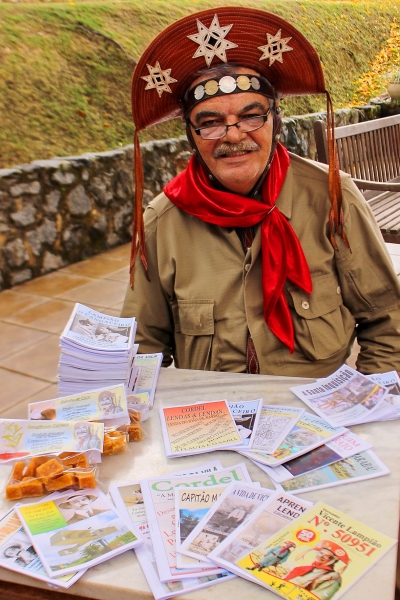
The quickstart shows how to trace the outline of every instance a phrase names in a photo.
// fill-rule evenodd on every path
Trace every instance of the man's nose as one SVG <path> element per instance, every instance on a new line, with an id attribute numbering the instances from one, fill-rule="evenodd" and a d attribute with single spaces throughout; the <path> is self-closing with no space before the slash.
<path id="1" fill-rule="evenodd" d="M 240 124 L 238 128 L 236 121 L 231 124 L 227 124 L 231 126 L 228 126 L 227 131 L 223 139 L 231 143 L 237 143 L 243 139 L 246 135 L 246 133 L 239 129 Z"/>

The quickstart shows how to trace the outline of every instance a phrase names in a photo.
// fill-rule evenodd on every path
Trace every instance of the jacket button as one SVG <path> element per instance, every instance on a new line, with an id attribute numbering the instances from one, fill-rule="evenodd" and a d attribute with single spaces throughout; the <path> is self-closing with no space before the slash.
<path id="1" fill-rule="evenodd" d="M 245 270 L 248 271 L 249 271 L 251 265 L 250 264 L 246 264 L 245 266 Z"/>
<path id="2" fill-rule="evenodd" d="M 337 286 L 336 292 L 339 296 L 341 292 L 341 287 L 339 286 Z"/>
<path id="3" fill-rule="evenodd" d="M 303 301 L 301 305 L 303 309 L 307 310 L 307 308 L 308 310 L 310 306 L 308 302 L 307 301 Z"/>

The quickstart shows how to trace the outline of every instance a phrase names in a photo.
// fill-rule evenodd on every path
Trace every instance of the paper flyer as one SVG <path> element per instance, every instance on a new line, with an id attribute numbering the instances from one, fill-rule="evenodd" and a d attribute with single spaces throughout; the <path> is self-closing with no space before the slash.
<path id="1" fill-rule="evenodd" d="M 157 353 L 153 354 L 137 354 L 134 359 L 133 367 L 138 368 L 138 374 L 134 381 L 134 386 L 132 390 L 134 394 L 144 393 L 147 392 L 149 396 L 151 406 L 153 405 L 155 392 L 163 357 L 162 353 Z"/>
<path id="2" fill-rule="evenodd" d="M 111 424 L 115 426 L 129 423 L 129 417 L 127 409 L 127 403 L 124 385 L 122 384 L 105 388 L 96 389 L 78 394 L 64 397 L 32 403 L 28 404 L 28 416 L 29 420 L 85 421 L 101 421 L 110 426 Z"/>
<path id="3" fill-rule="evenodd" d="M 160 417 L 167 457 L 201 453 L 224 448 L 241 444 L 242 439 L 240 436 L 226 400 L 221 400 L 203 403 L 160 408 Z"/>
<path id="4" fill-rule="evenodd" d="M 160 580 L 164 582 L 187 577 L 200 576 L 207 573 L 198 568 L 191 572 L 186 569 L 178 569 L 176 561 L 176 541 L 175 488 L 195 489 L 199 487 L 207 488 L 212 492 L 213 488 L 222 484 L 227 484 L 234 480 L 251 482 L 245 463 L 240 464 L 206 475 L 199 475 L 175 477 L 162 476 L 141 481 L 141 486 L 153 544 L 157 562 Z"/>
<path id="5" fill-rule="evenodd" d="M 323 503 L 319 502 L 303 515 L 254 549 L 250 553 L 236 561 L 236 565 L 244 572 L 251 573 L 253 580 L 285 598 L 312 600 L 327 598 L 339 599 L 374 564 L 396 544 L 396 540 L 383 535 L 344 513 Z"/>
<path id="6" fill-rule="evenodd" d="M 241 440 L 242 445 L 249 448 L 252 446 L 258 425 L 262 408 L 263 402 L 262 398 L 254 400 L 238 401 L 234 402 L 228 401 L 229 409 L 235 421 Z"/>
<path id="7" fill-rule="evenodd" d="M 43 454 L 67 452 L 82 452 L 93 450 L 103 451 L 104 423 L 52 421 L 39 421 L 0 419 L 0 464 L 20 458 L 27 458 Z"/>
<path id="8" fill-rule="evenodd" d="M 369 450 L 332 464 L 286 481 L 280 484 L 285 491 L 289 491 L 295 493 L 301 493 L 317 489 L 330 487 L 382 476 L 389 474 L 389 470 L 371 450 Z"/>
<path id="9" fill-rule="evenodd" d="M 84 570 L 57 578 L 49 578 L 34 548 L 30 539 L 25 532 L 14 508 L 13 508 L 0 518 L 0 567 L 49 583 L 53 586 L 57 586 L 67 589 L 74 583 L 84 574 Z"/>
<path id="10" fill-rule="evenodd" d="M 141 542 L 141 538 L 130 529 L 103 493 L 98 489 L 87 489 L 76 492 L 70 491 L 55 495 L 49 500 L 18 506 L 17 513 L 42 562 L 49 577 L 56 577 L 91 567 L 133 548 Z"/>
<path id="11" fill-rule="evenodd" d="M 386 388 L 370 380 L 364 375 L 347 366 L 344 365 L 329 377 L 320 380 L 313 384 L 308 384 L 291 388 L 291 391 L 312 409 L 334 427 L 350 425 L 361 422 L 379 407 L 388 392 Z"/>
<path id="12" fill-rule="evenodd" d="M 305 513 L 308 509 L 312 507 L 313 503 L 303 500 L 285 492 L 275 492 L 268 500 L 260 505 L 249 517 L 245 522 L 241 525 L 210 553 L 209 558 L 221 566 L 253 582 L 251 571 L 238 568 L 236 563 L 241 558 L 247 555 L 281 529 Z"/>
<path id="13" fill-rule="evenodd" d="M 232 482 L 211 509 L 188 536 L 181 546 L 182 552 L 191 557 L 207 558 L 212 551 L 241 525 L 257 507 L 274 495 L 275 491 L 257 486 L 236 482 Z"/>
<path id="14" fill-rule="evenodd" d="M 219 498 L 222 492 L 226 489 L 226 485 L 213 487 L 212 493 L 208 488 L 197 488 L 194 490 L 188 490 L 180 488 L 175 489 L 176 538 L 177 564 L 177 568 L 191 568 L 195 565 L 205 568 L 210 567 L 210 563 L 197 558 L 187 556 L 180 553 L 182 545 L 196 526 L 210 510 Z"/>
<path id="15" fill-rule="evenodd" d="M 332 426 L 319 416 L 309 413 L 304 413 L 290 432 L 285 438 L 274 453 L 269 454 L 258 452 L 253 449 L 250 450 L 251 454 L 245 451 L 241 453 L 258 462 L 273 467 L 282 464 L 310 451 L 319 446 L 328 442 L 345 433 L 347 429 L 343 427 L 338 428 Z"/>
<path id="16" fill-rule="evenodd" d="M 370 449 L 372 445 L 359 437 L 354 433 L 349 431 L 330 442 L 279 466 L 273 468 L 260 465 L 273 480 L 279 483 L 306 473 L 316 470 Z"/>
<path id="17" fill-rule="evenodd" d="M 261 451 L 267 453 L 273 453 L 279 446 L 282 441 L 295 425 L 299 418 L 304 414 L 305 410 L 295 407 L 290 407 L 275 405 L 263 405 L 260 418 L 252 444 L 252 449 Z"/>
<path id="18" fill-rule="evenodd" d="M 111 316 L 101 313 L 81 304 L 77 303 L 61 337 L 67 340 L 75 341 L 88 347 L 105 349 L 109 351 L 128 349 L 132 346 L 133 338 L 135 331 L 135 318 L 123 318 Z"/>

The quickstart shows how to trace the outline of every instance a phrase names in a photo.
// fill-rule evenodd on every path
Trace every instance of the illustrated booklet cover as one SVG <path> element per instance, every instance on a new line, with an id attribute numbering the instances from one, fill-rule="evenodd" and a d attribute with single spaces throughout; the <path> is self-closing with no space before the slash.
<path id="1" fill-rule="evenodd" d="M 25 532 L 14 507 L 8 511 L 5 515 L 0 518 L 0 567 L 49 583 L 53 586 L 57 586 L 63 588 L 68 588 L 80 578 L 84 574 L 85 570 L 55 578 L 50 578 L 47 574 L 34 548 L 30 539 Z"/>
<path id="2" fill-rule="evenodd" d="M 268 453 L 273 453 L 279 446 L 286 436 L 293 428 L 306 410 L 296 407 L 291 407 L 275 405 L 263 405 L 260 418 L 252 445 L 252 450 Z"/>
<path id="3" fill-rule="evenodd" d="M 369 569 L 396 544 L 395 540 L 376 531 L 346 514 L 320 501 L 303 515 L 235 562 L 242 573 L 251 574 L 252 580 L 257 582 L 285 598 L 304 600 L 333 599 L 338 600 Z"/>
<path id="4" fill-rule="evenodd" d="M 135 547 L 141 542 L 140 536 L 122 519 L 106 496 L 99 489 L 88 489 L 77 492 L 70 491 L 52 496 L 50 500 L 18 506 L 16 509 L 25 531 L 29 537 L 48 575 L 54 578 L 96 565 Z"/>

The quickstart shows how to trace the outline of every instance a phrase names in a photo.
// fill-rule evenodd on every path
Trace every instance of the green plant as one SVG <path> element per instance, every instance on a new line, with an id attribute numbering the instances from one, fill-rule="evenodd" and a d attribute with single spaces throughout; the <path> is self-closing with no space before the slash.
<path id="1" fill-rule="evenodd" d="M 390 78 L 390 82 L 393 83 L 400 83 L 400 69 L 391 74 Z"/>

